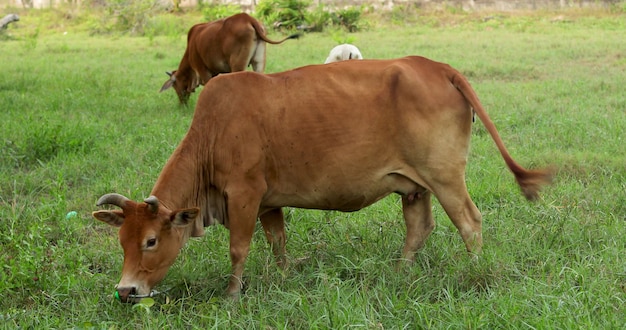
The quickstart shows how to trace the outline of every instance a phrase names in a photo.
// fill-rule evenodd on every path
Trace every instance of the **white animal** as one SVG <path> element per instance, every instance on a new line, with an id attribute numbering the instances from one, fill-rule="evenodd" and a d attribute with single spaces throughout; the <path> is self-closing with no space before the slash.
<path id="1" fill-rule="evenodd" d="M 335 47 L 331 50 L 329 55 L 324 63 L 326 64 L 329 63 L 336 62 L 344 60 L 357 59 L 363 59 L 362 55 L 357 47 L 351 44 L 342 44 Z"/>

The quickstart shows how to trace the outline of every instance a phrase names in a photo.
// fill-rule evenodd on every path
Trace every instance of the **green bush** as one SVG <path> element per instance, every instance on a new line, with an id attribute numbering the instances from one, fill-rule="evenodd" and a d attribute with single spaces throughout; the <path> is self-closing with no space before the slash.
<path id="1" fill-rule="evenodd" d="M 612 3 L 609 7 L 609 11 L 613 13 L 626 13 L 626 1 L 617 1 L 619 2 Z"/>
<path id="2" fill-rule="evenodd" d="M 312 32 L 320 32 L 329 26 L 333 26 L 343 28 L 350 32 L 356 32 L 361 30 L 361 18 L 363 11 L 363 7 L 351 7 L 331 12 L 322 5 L 318 5 L 315 9 L 309 10 L 311 0 L 263 0 L 256 6 L 256 16 L 263 20 L 265 24 L 280 29 L 302 29 Z"/>
<path id="3" fill-rule="evenodd" d="M 157 1 L 149 0 L 107 0 L 103 5 L 104 13 L 99 19 L 91 21 L 91 32 L 94 34 L 103 34 L 117 32 L 128 33 L 134 35 L 144 35 L 146 27 L 151 18 L 166 8 Z"/>
<path id="4" fill-rule="evenodd" d="M 346 29 L 350 32 L 356 32 L 360 30 L 360 19 L 363 11 L 362 7 L 350 7 L 345 9 L 339 10 L 333 16 L 333 23 Z"/>
<path id="5" fill-rule="evenodd" d="M 307 31 L 312 32 L 322 32 L 325 27 L 332 24 L 332 17 L 331 13 L 324 9 L 324 6 L 318 5 L 313 11 L 309 12 L 307 19 L 308 27 Z"/>
<path id="6" fill-rule="evenodd" d="M 257 6 L 255 11 L 257 16 L 267 24 L 282 29 L 294 29 L 307 23 L 308 10 L 306 9 L 311 5 L 311 0 L 261 0 Z"/>
<path id="7" fill-rule="evenodd" d="M 228 17 L 241 12 L 240 6 L 231 4 L 225 5 L 219 5 L 212 4 L 203 6 L 202 11 L 203 16 L 206 21 L 212 21 Z"/>

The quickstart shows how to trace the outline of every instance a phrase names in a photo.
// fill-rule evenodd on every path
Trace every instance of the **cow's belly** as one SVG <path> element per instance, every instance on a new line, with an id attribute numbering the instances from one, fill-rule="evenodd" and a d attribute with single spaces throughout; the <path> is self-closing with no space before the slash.
<path id="1" fill-rule="evenodd" d="M 298 183 L 270 186 L 263 203 L 265 207 L 281 207 L 286 206 L 311 209 L 350 211 L 356 211 L 372 204 L 390 194 L 395 192 L 404 195 L 412 194 L 426 190 L 413 179 L 396 171 L 389 171 L 373 175 L 366 179 L 357 173 L 352 175 L 330 176 L 312 181 L 304 179 Z"/>

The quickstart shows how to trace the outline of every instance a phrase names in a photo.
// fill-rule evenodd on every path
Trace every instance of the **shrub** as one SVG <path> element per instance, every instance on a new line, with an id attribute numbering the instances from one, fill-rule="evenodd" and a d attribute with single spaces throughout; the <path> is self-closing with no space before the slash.
<path id="1" fill-rule="evenodd" d="M 255 11 L 257 16 L 267 24 L 277 28 L 294 29 L 307 23 L 308 23 L 307 18 L 308 13 L 307 9 L 311 3 L 311 0 L 261 0 L 257 6 Z"/>
<path id="2" fill-rule="evenodd" d="M 203 6 L 202 11 L 203 16 L 206 21 L 212 21 L 228 17 L 241 12 L 240 6 L 236 5 L 229 4 L 225 5 L 219 5 L 211 4 L 209 5 Z"/>
<path id="3" fill-rule="evenodd" d="M 609 7 L 609 11 L 613 13 L 619 13 L 617 14 L 626 13 L 626 1 L 616 1 L 618 2 L 611 3 Z"/>
<path id="4" fill-rule="evenodd" d="M 346 28 L 350 32 L 356 32 L 360 30 L 359 24 L 363 9 L 360 7 L 350 7 L 342 10 L 338 10 L 333 18 L 333 24 Z"/>
<path id="5" fill-rule="evenodd" d="M 314 10 L 309 13 L 307 21 L 308 25 L 307 31 L 314 32 L 322 32 L 326 26 L 332 24 L 332 16 L 330 12 L 326 11 L 322 5 L 318 5 Z"/>
<path id="6" fill-rule="evenodd" d="M 150 19 L 165 8 L 160 2 L 151 0 L 108 0 L 102 4 L 105 13 L 100 19 L 92 22 L 91 27 L 92 33 L 98 34 L 116 32 L 130 33 L 136 35 L 143 35 L 146 27 Z"/>
<path id="7" fill-rule="evenodd" d="M 363 11 L 363 7 L 350 7 L 332 12 L 326 9 L 323 5 L 319 5 L 312 10 L 309 10 L 311 0 L 261 0 L 256 9 L 256 16 L 263 20 L 265 24 L 273 26 L 279 29 L 302 29 L 314 32 L 320 32 L 329 26 L 335 26 L 344 28 L 350 32 L 355 32 L 360 30 L 361 26 L 360 22 Z"/>
<path id="8" fill-rule="evenodd" d="M 154 17 L 149 20 L 144 28 L 144 35 L 152 39 L 156 36 L 166 36 L 174 38 L 177 38 L 181 35 L 186 35 L 188 31 L 189 27 L 187 23 L 179 16 L 175 15 L 159 15 Z"/>

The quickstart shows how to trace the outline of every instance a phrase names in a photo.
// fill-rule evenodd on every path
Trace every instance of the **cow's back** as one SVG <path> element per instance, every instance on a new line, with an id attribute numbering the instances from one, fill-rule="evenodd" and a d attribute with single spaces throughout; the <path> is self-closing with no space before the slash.
<path id="1" fill-rule="evenodd" d="M 199 98 L 195 116 L 212 116 L 235 117 L 239 115 L 253 115 L 262 117 L 264 121 L 272 121 L 279 116 L 281 123 L 293 119 L 294 126 L 300 126 L 305 118 L 315 121 L 333 120 L 340 117 L 356 120 L 360 117 L 365 120 L 369 120 L 368 116 L 403 116 L 425 111 L 430 111 L 419 114 L 428 117 L 433 107 L 440 108 L 448 104 L 453 107 L 466 103 L 462 95 L 450 82 L 448 76 L 453 69 L 447 65 L 419 57 L 408 57 L 396 60 L 376 60 L 346 61 L 323 65 L 312 65 L 284 72 L 264 75 L 251 72 L 238 72 L 218 76 L 207 85 Z M 218 108 L 214 104 L 221 101 L 225 103 Z"/>
<path id="2" fill-rule="evenodd" d="M 189 57 L 188 59 L 194 71 L 198 72 L 205 67 L 211 71 L 216 70 L 221 66 L 220 62 L 223 62 L 222 48 L 219 33 L 222 29 L 224 23 L 224 19 L 206 23 L 195 24 L 190 30 L 188 34 L 187 53 Z"/>

